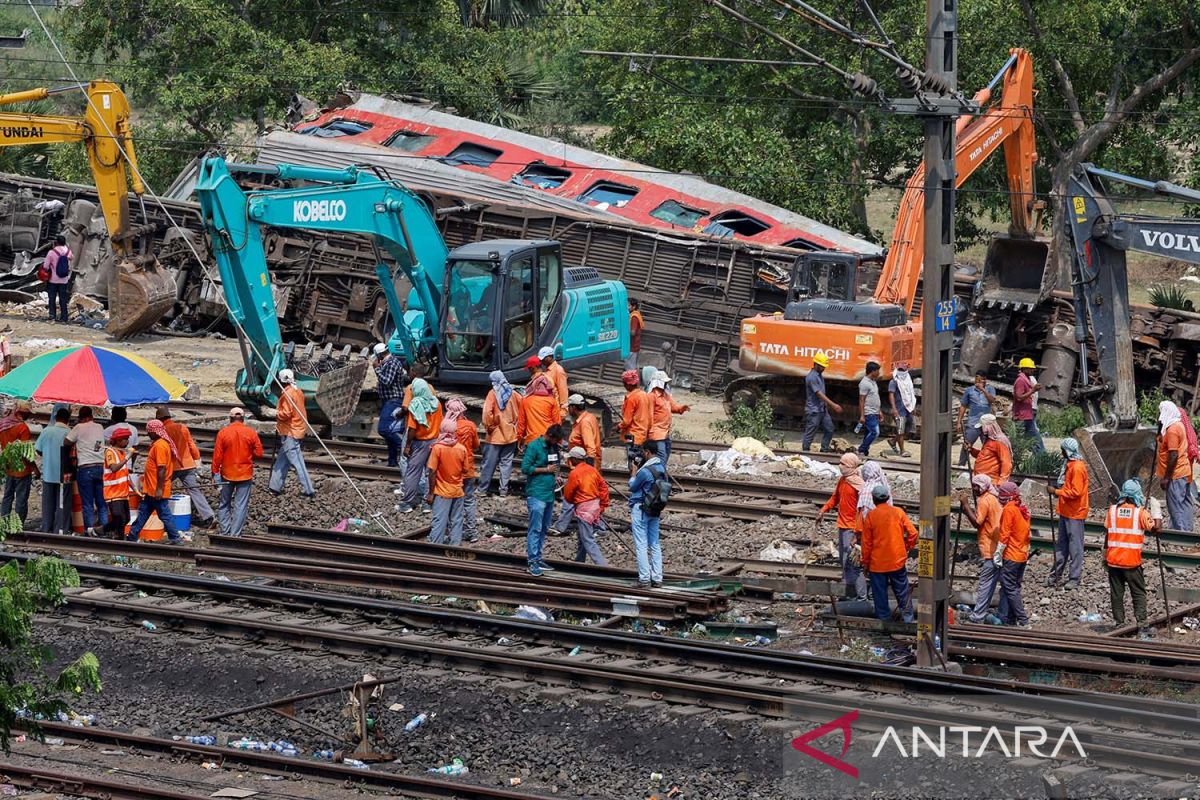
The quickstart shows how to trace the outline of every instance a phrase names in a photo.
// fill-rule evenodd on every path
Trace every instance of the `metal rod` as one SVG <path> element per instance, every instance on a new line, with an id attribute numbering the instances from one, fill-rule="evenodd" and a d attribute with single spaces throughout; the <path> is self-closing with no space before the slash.
<path id="1" fill-rule="evenodd" d="M 578 54 L 587 56 L 642 58 L 653 60 L 671 60 L 704 63 L 738 64 L 771 66 L 799 67 L 820 66 L 816 62 L 808 61 L 771 60 L 706 56 L 695 56 L 676 54 L 629 52 L 585 50 L 580 50 Z"/>

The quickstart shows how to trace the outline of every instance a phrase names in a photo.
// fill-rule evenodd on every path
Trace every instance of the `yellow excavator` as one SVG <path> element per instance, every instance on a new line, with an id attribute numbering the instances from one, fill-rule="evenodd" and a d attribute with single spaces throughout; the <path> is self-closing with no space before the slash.
<path id="1" fill-rule="evenodd" d="M 129 187 L 140 200 L 145 188 L 140 178 L 131 132 L 130 107 L 126 96 L 115 83 L 94 80 L 87 87 L 88 104 L 85 114 L 81 117 L 0 112 L 0 147 L 81 141 L 85 148 L 117 263 L 108 291 L 110 319 L 108 330 L 115 337 L 124 337 L 148 329 L 174 306 L 176 286 L 170 274 L 158 265 L 152 255 L 137 253 L 135 243 L 155 230 L 155 224 L 131 225 Z M 0 106 L 41 100 L 55 94 L 79 90 L 72 86 L 59 89 L 40 88 L 0 95 Z"/>

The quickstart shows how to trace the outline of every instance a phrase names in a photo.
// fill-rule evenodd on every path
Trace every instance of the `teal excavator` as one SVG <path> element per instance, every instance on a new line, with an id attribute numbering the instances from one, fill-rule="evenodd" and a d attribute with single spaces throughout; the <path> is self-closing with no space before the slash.
<path id="1" fill-rule="evenodd" d="M 376 274 L 384 292 L 395 329 L 388 342 L 389 349 L 410 363 L 425 362 L 433 367 L 440 386 L 487 386 L 491 370 L 501 370 L 515 383 L 525 381 L 525 359 L 548 345 L 568 370 L 621 359 L 629 354 L 629 334 L 625 285 L 602 279 L 596 269 L 580 266 L 563 268 L 560 243 L 547 240 L 493 240 L 470 243 L 449 251 L 425 203 L 405 187 L 370 168 L 323 169 L 297 165 L 230 164 L 220 157 L 203 158 L 195 191 L 220 275 L 221 287 L 239 334 L 244 366 L 237 377 L 237 394 L 251 411 L 274 406 L 278 398 L 277 372 L 291 368 L 306 396 L 311 421 L 336 426 L 348 421 L 357 407 L 369 361 L 345 348 L 341 352 L 284 342 L 264 249 L 264 226 L 367 236 L 377 250 Z M 272 181 L 304 182 L 299 188 L 243 189 L 236 176 L 260 183 Z M 403 285 L 409 286 L 406 305 L 400 302 Z"/>

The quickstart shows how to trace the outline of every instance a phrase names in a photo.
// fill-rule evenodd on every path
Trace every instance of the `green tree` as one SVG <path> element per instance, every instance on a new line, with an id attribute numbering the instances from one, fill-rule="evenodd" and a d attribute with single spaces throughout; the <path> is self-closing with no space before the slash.
<path id="1" fill-rule="evenodd" d="M 23 563 L 10 561 L 0 568 L 0 744 L 7 753 L 13 727 L 21 714 L 50 719 L 68 708 L 68 701 L 82 694 L 85 690 L 100 691 L 99 664 L 93 653 L 85 653 L 53 675 L 46 674 L 53 661 L 50 649 L 32 642 L 33 618 L 36 613 L 48 610 L 62 603 L 64 587 L 80 585 L 76 571 L 60 559 L 36 558 Z"/>

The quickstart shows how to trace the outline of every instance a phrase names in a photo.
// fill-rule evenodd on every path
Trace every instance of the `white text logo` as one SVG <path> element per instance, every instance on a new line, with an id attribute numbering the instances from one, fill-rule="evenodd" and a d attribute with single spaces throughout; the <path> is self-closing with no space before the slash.
<path id="1" fill-rule="evenodd" d="M 346 218 L 347 210 L 346 203 L 341 200 L 319 200 L 315 201 L 303 200 L 295 200 L 293 204 L 293 220 L 297 222 L 318 222 L 341 221 Z"/>

